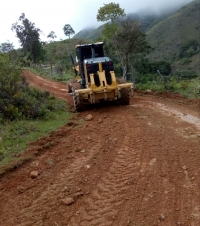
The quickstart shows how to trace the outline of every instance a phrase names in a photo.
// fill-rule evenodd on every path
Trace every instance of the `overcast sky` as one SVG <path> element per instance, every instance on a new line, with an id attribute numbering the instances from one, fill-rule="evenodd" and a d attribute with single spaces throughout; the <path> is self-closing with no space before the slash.
<path id="1" fill-rule="evenodd" d="M 176 7 L 181 5 L 185 5 L 193 0 L 72 0 L 5 0 L 1 0 L 0 25 L 0 43 L 9 41 L 14 44 L 15 47 L 19 47 L 19 43 L 17 38 L 15 36 L 15 32 L 11 32 L 11 25 L 16 22 L 21 14 L 25 12 L 25 17 L 35 24 L 35 26 L 42 30 L 43 32 L 41 39 L 45 41 L 47 36 L 51 31 L 55 32 L 57 36 L 57 40 L 64 39 L 68 38 L 64 35 L 62 27 L 66 24 L 70 24 L 77 34 L 82 28 L 88 27 L 97 26 L 96 27 L 102 24 L 96 20 L 96 16 L 99 8 L 103 6 L 103 4 L 107 4 L 111 2 L 119 3 L 121 8 L 125 9 L 125 13 L 136 12 L 141 9 L 150 7 L 158 11 L 163 9 Z"/>

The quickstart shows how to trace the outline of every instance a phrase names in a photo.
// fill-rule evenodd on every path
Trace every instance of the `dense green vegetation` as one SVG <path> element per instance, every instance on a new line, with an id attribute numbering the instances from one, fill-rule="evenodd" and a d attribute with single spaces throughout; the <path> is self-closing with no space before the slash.
<path id="1" fill-rule="evenodd" d="M 64 110 L 65 106 L 62 102 L 58 102 L 54 97 L 50 96 L 49 92 L 40 91 L 29 87 L 28 84 L 24 78 L 20 76 L 21 72 L 21 68 L 10 63 L 8 57 L 0 53 L 0 91 L 1 89 L 0 96 L 0 121 L 4 122 L 5 121 L 10 121 L 24 119 L 35 119 L 39 118 L 41 119 L 46 117 L 50 111 L 59 110 L 57 109 Z"/>
<path id="2" fill-rule="evenodd" d="M 46 135 L 51 131 L 56 129 L 65 124 L 66 124 L 71 114 L 67 112 L 67 105 L 63 101 L 59 100 L 52 96 L 47 92 L 38 90 L 29 86 L 25 79 L 21 75 L 22 70 L 21 67 L 11 63 L 8 54 L 0 53 L 0 128 L 0 165 L 3 165 L 23 152 L 27 146 L 28 143 L 35 140 L 40 137 Z"/>
<path id="3" fill-rule="evenodd" d="M 159 75 L 157 74 L 145 74 L 147 75 L 141 77 L 139 82 L 136 85 L 136 89 L 142 90 L 146 91 L 147 90 L 158 93 L 167 92 L 177 93 L 180 94 L 185 97 L 190 98 L 200 98 L 200 78 L 196 78 L 190 79 L 182 80 L 177 76 L 168 77 L 170 76 L 164 76 L 164 80 L 166 84 L 167 88 L 166 90 L 163 81 Z"/>
<path id="4" fill-rule="evenodd" d="M 34 141 L 44 136 L 46 136 L 52 131 L 54 131 L 66 124 L 71 116 L 71 114 L 65 110 L 58 110 L 50 112 L 45 118 L 41 119 L 30 120 L 24 119 L 2 123 L 0 125 L 0 167 L 8 163 L 12 160 L 19 162 L 26 160 L 18 157 L 27 149 L 29 143 Z M 33 156 L 28 156 L 29 159 Z M 52 145 L 51 143 L 46 145 Z"/>
<path id="5" fill-rule="evenodd" d="M 174 73 L 180 71 L 193 71 L 198 74 L 200 71 L 200 66 L 199 62 L 200 54 L 200 41 L 199 37 L 200 29 L 199 17 L 200 13 L 199 0 L 195 0 L 183 7 L 173 14 L 164 20 L 161 21 L 151 28 L 147 33 L 147 40 L 150 44 L 152 48 L 152 51 L 150 51 L 149 56 L 150 60 L 158 59 L 170 62 Z"/>

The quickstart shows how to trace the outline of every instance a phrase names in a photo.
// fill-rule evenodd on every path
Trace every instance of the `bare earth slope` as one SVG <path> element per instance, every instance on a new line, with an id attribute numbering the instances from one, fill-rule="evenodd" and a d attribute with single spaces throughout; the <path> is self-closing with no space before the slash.
<path id="1" fill-rule="evenodd" d="M 188 226 L 200 226 L 200 109 L 199 102 L 191 102 L 184 99 L 175 99 L 152 96 L 134 95 L 129 106 L 110 105 L 102 106 L 95 106 L 80 114 L 74 116 L 71 123 L 32 144 L 29 149 L 37 149 L 39 153 L 30 161 L 24 164 L 15 170 L 7 173 L 0 177 L 0 225 L 5 226 L 62 226 L 66 225 L 71 226 L 109 225 L 118 226 L 152 226 L 156 225 L 173 226 L 181 225 Z M 25 75 L 31 84 L 38 88 L 48 90 L 57 97 L 63 98 L 72 105 L 72 97 L 67 93 L 63 84 L 45 80 L 25 70 Z M 88 114 L 92 114 L 93 118 L 90 122 L 84 120 Z M 33 178 L 29 175 L 35 170 L 39 175 Z"/>

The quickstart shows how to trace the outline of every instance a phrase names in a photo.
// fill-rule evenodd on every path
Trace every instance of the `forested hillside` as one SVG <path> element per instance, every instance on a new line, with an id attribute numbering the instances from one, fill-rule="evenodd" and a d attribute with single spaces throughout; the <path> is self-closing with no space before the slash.
<path id="1" fill-rule="evenodd" d="M 199 0 L 196 0 L 183 7 L 175 13 L 170 16 L 166 19 L 160 22 L 151 28 L 147 33 L 147 39 L 151 46 L 152 50 L 149 55 L 151 60 L 159 59 L 168 61 L 172 62 L 177 61 L 173 64 L 175 71 L 182 68 L 187 69 L 191 69 L 197 72 L 200 70 L 199 62 L 200 56 L 199 52 L 200 30 L 200 13 Z"/>

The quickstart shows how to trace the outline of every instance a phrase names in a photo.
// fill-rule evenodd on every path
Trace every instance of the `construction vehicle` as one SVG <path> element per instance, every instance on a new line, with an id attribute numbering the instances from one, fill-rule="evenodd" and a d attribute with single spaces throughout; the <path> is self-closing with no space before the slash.
<path id="1" fill-rule="evenodd" d="M 76 74 L 76 78 L 67 82 L 67 88 L 69 93 L 73 94 L 74 107 L 76 111 L 81 111 L 85 109 L 86 105 L 91 104 L 97 103 L 103 101 L 113 101 L 117 100 L 123 105 L 128 105 L 130 101 L 130 96 L 132 96 L 134 87 L 133 83 L 127 83 L 125 79 L 116 77 L 114 71 L 113 63 L 112 60 L 104 55 L 103 42 L 97 42 L 99 43 L 76 45 L 76 66 L 71 55 L 71 57 L 73 68 Z"/>

